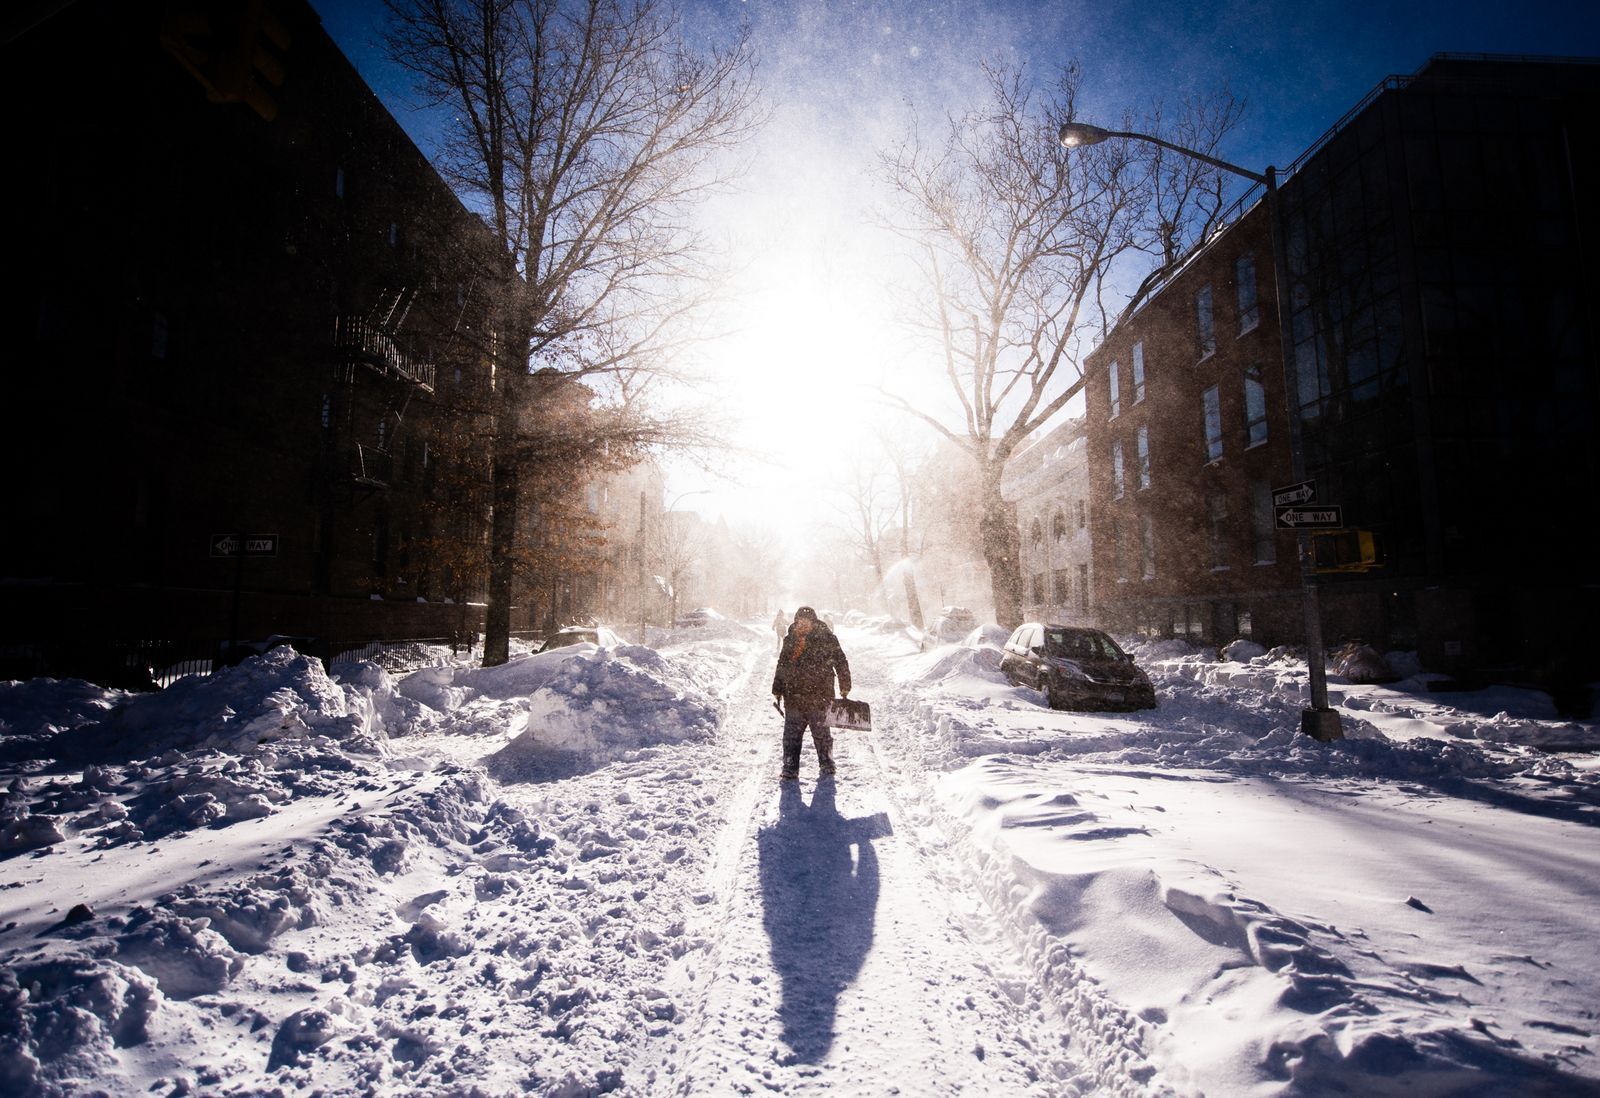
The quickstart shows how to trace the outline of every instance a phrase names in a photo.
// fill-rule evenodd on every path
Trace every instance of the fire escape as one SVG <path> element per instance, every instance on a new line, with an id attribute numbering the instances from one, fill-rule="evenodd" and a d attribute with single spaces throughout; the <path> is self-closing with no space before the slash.
<path id="1" fill-rule="evenodd" d="M 400 346 L 398 337 L 418 291 L 404 287 L 380 293 L 377 305 L 364 316 L 348 315 L 334 317 L 335 381 L 345 392 L 344 406 L 352 429 L 347 475 L 350 482 L 365 489 L 387 489 L 394 480 L 394 449 L 410 400 L 418 392 L 433 393 L 436 365 L 417 361 Z M 364 405 L 377 409 L 377 423 L 365 431 L 356 410 Z M 377 378 L 377 388 L 364 386 L 361 378 Z M 358 390 L 371 398 L 358 401 Z"/>

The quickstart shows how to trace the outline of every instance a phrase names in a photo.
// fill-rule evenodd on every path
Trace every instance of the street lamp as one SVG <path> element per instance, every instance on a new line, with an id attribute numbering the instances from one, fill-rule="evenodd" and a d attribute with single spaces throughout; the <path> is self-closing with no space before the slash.
<path id="1" fill-rule="evenodd" d="M 1061 145 L 1069 149 L 1097 144 L 1111 138 L 1144 141 L 1264 185 L 1273 244 L 1274 279 L 1293 480 L 1298 483 L 1307 478 L 1300 420 L 1295 405 L 1295 384 L 1285 228 L 1283 224 L 1275 166 L 1259 173 L 1149 134 L 1109 130 L 1087 123 L 1071 121 L 1061 124 L 1057 135 Z M 1311 706 L 1302 712 L 1301 731 L 1322 742 L 1343 737 L 1338 713 L 1330 708 L 1327 701 L 1326 674 L 1317 585 L 1309 534 L 1303 528 L 1296 533 L 1301 574 Z"/>

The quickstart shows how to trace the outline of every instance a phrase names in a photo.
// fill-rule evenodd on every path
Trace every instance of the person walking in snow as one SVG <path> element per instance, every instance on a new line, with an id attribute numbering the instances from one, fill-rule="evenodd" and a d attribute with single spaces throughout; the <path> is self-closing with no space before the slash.
<path id="1" fill-rule="evenodd" d="M 825 724 L 825 706 L 834 698 L 836 677 L 840 696 L 847 697 L 852 685 L 848 662 L 833 632 L 808 605 L 798 608 L 781 645 L 771 690 L 784 715 L 782 781 L 797 780 L 804 733 L 809 726 L 817 753 L 820 775 L 834 775 L 831 729 Z"/>
<path id="2" fill-rule="evenodd" d="M 775 634 L 776 643 L 780 652 L 790 622 L 780 607 L 777 612 L 772 624 L 772 628 Z"/>

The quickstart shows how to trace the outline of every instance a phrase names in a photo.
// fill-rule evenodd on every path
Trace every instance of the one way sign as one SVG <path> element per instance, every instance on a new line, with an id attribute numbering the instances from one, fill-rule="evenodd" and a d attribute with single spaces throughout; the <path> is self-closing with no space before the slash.
<path id="1" fill-rule="evenodd" d="M 211 557 L 233 557 L 241 555 L 241 548 L 243 557 L 274 557 L 278 555 L 279 536 L 275 533 L 269 534 L 212 534 L 210 543 Z"/>
<path id="2" fill-rule="evenodd" d="M 1281 508 L 1310 503 L 1316 498 L 1316 482 L 1309 479 L 1290 485 L 1272 489 L 1273 506 Z"/>
<path id="3" fill-rule="evenodd" d="M 1320 507 L 1310 508 L 1296 508 L 1292 507 L 1280 508 L 1276 513 L 1276 528 L 1281 529 L 1336 529 L 1343 528 L 1342 507 L 1337 505 L 1325 505 Z"/>

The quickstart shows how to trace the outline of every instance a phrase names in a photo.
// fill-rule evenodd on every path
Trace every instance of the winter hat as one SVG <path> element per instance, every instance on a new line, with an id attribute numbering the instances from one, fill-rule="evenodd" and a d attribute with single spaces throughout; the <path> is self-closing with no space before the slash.
<path id="1" fill-rule="evenodd" d="M 818 616 L 815 610 L 808 606 L 801 606 L 796 611 L 794 616 L 795 620 L 808 619 L 814 621 L 818 621 Z"/>

